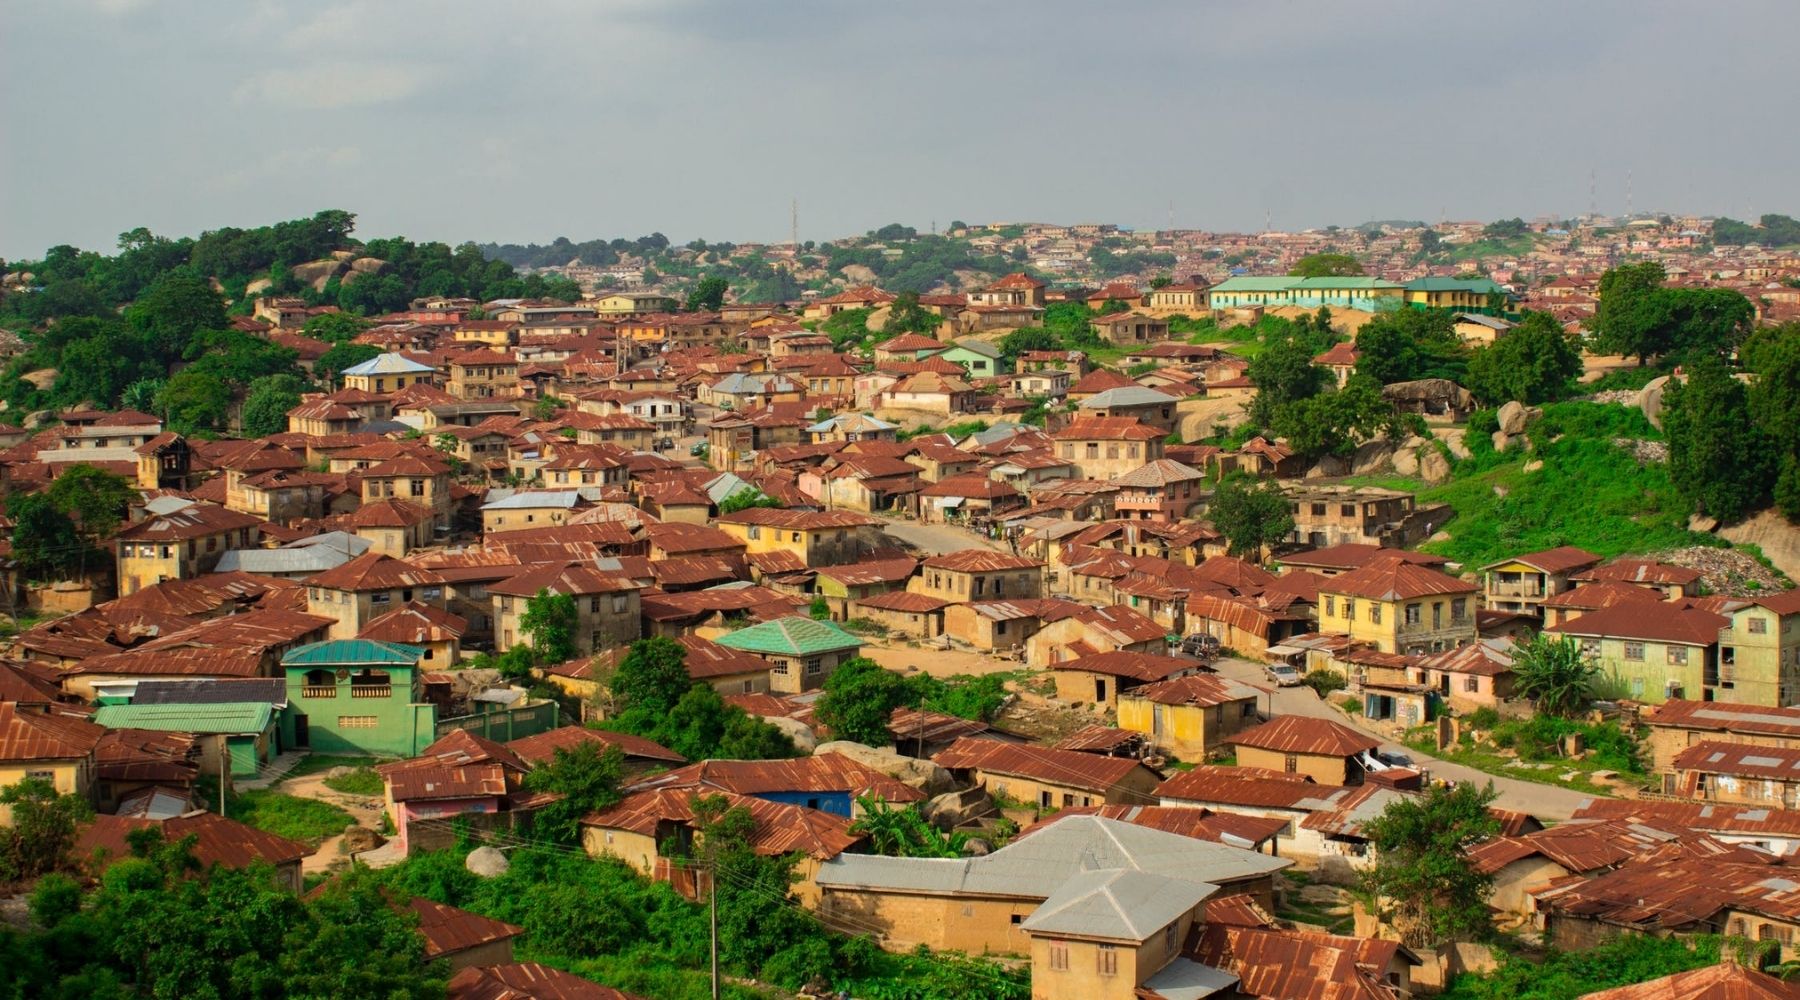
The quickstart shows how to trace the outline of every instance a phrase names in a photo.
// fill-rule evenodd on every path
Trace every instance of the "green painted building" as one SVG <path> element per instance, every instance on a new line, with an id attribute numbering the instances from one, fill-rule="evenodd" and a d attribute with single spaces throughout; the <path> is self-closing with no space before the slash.
<path id="1" fill-rule="evenodd" d="M 714 640 L 721 646 L 758 655 L 770 663 L 770 690 L 775 693 L 796 694 L 819 687 L 836 667 L 860 654 L 862 639 L 831 622 L 793 616 L 765 622 L 729 633 Z"/>
<path id="2" fill-rule="evenodd" d="M 135 729 L 191 733 L 197 737 L 201 750 L 202 773 L 215 774 L 221 773 L 220 738 L 229 761 L 229 771 L 235 777 L 253 777 L 280 750 L 274 709 L 266 702 L 227 702 L 214 704 L 186 704 L 104 705 L 95 712 L 94 721 L 107 729 Z"/>
<path id="3" fill-rule="evenodd" d="M 313 643 L 290 651 L 282 661 L 291 706 L 297 711 L 295 723 L 297 746 L 321 753 L 410 757 L 418 754 L 435 739 L 436 707 L 422 701 L 421 648 L 366 639 L 342 639 Z"/>
<path id="4" fill-rule="evenodd" d="M 1495 316 L 1507 315 L 1515 311 L 1516 305 L 1511 295 L 1499 285 L 1487 278 L 1426 277 L 1407 282 L 1404 287 L 1407 307 L 1414 309 L 1439 309 Z"/>
<path id="5" fill-rule="evenodd" d="M 997 346 L 984 341 L 967 338 L 956 342 L 935 356 L 960 365 L 974 378 L 988 378 L 1010 373 L 1010 366 Z"/>

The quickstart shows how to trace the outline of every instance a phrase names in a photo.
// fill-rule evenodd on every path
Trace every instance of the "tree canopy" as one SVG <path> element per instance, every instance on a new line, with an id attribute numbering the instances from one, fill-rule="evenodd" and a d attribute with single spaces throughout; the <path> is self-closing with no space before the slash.
<path id="1" fill-rule="evenodd" d="M 1464 385 L 1483 405 L 1494 406 L 1515 400 L 1532 405 L 1564 398 L 1584 368 L 1580 352 L 1555 319 L 1547 313 L 1532 312 L 1491 344 L 1477 349 L 1470 355 Z"/>
<path id="2" fill-rule="evenodd" d="M 1277 483 L 1244 475 L 1225 477 L 1215 492 L 1208 509 L 1208 516 L 1216 528 L 1228 541 L 1231 554 L 1260 561 L 1265 548 L 1284 540 L 1294 529 L 1292 513 L 1285 495 Z"/>
<path id="3" fill-rule="evenodd" d="M 823 692 L 815 707 L 816 718 L 837 738 L 879 747 L 888 745 L 894 740 L 888 722 L 893 710 L 913 700 L 906 679 L 865 657 L 855 657 L 840 664 L 823 683 Z"/>
<path id="4" fill-rule="evenodd" d="M 1494 880 L 1467 862 L 1466 849 L 1499 833 L 1499 823 L 1487 809 L 1497 795 L 1491 784 L 1484 789 L 1465 783 L 1452 788 L 1433 786 L 1422 795 L 1400 797 L 1389 804 L 1380 815 L 1364 824 L 1362 833 L 1376 852 L 1374 863 L 1363 872 L 1363 887 L 1375 896 L 1378 910 L 1413 947 L 1430 947 L 1447 940 L 1480 940 L 1492 934 L 1492 917 L 1487 905 Z"/>
<path id="5" fill-rule="evenodd" d="M 1334 252 L 1325 252 L 1305 256 L 1296 261 L 1288 274 L 1298 277 L 1325 277 L 1358 276 L 1364 274 L 1364 270 L 1355 257 L 1349 254 Z"/>
<path id="6" fill-rule="evenodd" d="M 1559 718 L 1572 718 L 1586 710 L 1592 701 L 1594 688 L 1600 674 L 1600 667 L 1582 648 L 1580 641 L 1572 636 L 1554 636 L 1540 631 L 1517 649 L 1514 662 L 1515 690 L 1521 696 L 1529 699 L 1540 713 Z"/>
<path id="7" fill-rule="evenodd" d="M 540 665 L 554 664 L 572 659 L 576 653 L 575 633 L 579 623 L 579 616 L 574 597 L 540 588 L 537 594 L 527 600 L 519 622 L 521 632 L 529 637 L 533 653 Z"/>
<path id="8" fill-rule="evenodd" d="M 1669 472 L 1676 489 L 1700 512 L 1727 522 L 1738 519 L 1757 508 L 1767 496 L 1780 465 L 1769 446 L 1768 430 L 1752 417 L 1749 391 L 1716 358 L 1704 357 L 1689 367 L 1685 379 L 1669 381 L 1664 393 L 1663 423 L 1670 447 Z"/>

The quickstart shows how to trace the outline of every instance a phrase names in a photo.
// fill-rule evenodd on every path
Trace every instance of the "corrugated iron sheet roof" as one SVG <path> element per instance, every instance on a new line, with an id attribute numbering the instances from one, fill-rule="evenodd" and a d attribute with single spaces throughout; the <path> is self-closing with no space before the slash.
<path id="1" fill-rule="evenodd" d="M 1296 715 L 1286 715 L 1229 737 L 1231 743 L 1278 752 L 1338 757 L 1351 755 L 1380 747 L 1379 739 L 1330 720 Z"/>
<path id="2" fill-rule="evenodd" d="M 1112 790 L 1134 770 L 1144 766 L 1135 760 L 1036 746 L 1009 744 L 974 738 L 962 738 L 936 755 L 932 760 L 943 767 L 953 769 L 975 769 L 987 774 L 1024 777 L 1058 785 L 1102 793 Z"/>

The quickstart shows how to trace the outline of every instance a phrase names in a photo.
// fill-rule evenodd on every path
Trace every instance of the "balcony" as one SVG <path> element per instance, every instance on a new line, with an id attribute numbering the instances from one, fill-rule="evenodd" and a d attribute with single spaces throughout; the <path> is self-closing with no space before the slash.
<path id="1" fill-rule="evenodd" d="M 334 698 L 337 691 L 336 685 L 328 685 L 318 686 L 308 685 L 302 687 L 302 698 Z"/>
<path id="2" fill-rule="evenodd" d="M 1540 599 L 1546 596 L 1543 585 L 1536 582 L 1495 582 L 1490 585 L 1487 591 L 1488 595 L 1492 597 L 1533 599 Z"/>
<path id="3" fill-rule="evenodd" d="M 386 698 L 391 697 L 392 691 L 391 685 L 353 685 L 350 690 L 352 698 Z"/>

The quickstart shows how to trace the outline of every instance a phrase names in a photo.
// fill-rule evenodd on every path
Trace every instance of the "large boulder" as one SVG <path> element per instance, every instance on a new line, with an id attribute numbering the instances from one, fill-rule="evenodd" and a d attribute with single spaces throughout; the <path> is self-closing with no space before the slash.
<path id="1" fill-rule="evenodd" d="M 267 278 L 260 278 L 249 282 L 245 288 L 245 296 L 252 296 L 259 295 L 268 290 L 273 284 L 272 280 Z"/>
<path id="2" fill-rule="evenodd" d="M 1392 461 L 1393 470 L 1398 474 L 1404 476 L 1415 476 L 1419 474 L 1420 460 L 1420 450 L 1416 448 L 1403 448 L 1394 454 Z"/>
<path id="3" fill-rule="evenodd" d="M 809 754 L 814 752 L 818 744 L 817 734 L 808 726 L 797 720 L 784 717 L 774 716 L 763 719 L 787 735 L 802 752 Z"/>
<path id="4" fill-rule="evenodd" d="M 344 264 L 341 260 L 327 259 L 300 263 L 293 266 L 291 270 L 294 277 L 299 282 L 321 284 L 330 278 L 338 275 L 344 269 Z"/>
<path id="5" fill-rule="evenodd" d="M 483 846 L 471 851 L 465 860 L 465 867 L 471 872 L 482 877 L 495 877 L 506 874 L 511 864 L 499 850 L 490 846 Z"/>
<path id="6" fill-rule="evenodd" d="M 347 855 L 355 855 L 382 846 L 386 841 L 378 832 L 362 826 L 353 826 L 345 829 L 339 844 L 339 853 Z"/>
<path id="7" fill-rule="evenodd" d="M 1328 455 L 1319 459 L 1304 475 L 1304 479 L 1313 479 L 1336 478 L 1348 475 L 1350 471 L 1350 464 L 1344 459 L 1336 456 Z"/>
<path id="8" fill-rule="evenodd" d="M 1473 457 L 1465 441 L 1465 432 L 1461 429 L 1446 430 L 1440 439 L 1450 451 L 1452 456 L 1460 461 Z"/>
<path id="9" fill-rule="evenodd" d="M 863 744 L 840 740 L 819 744 L 814 751 L 814 755 L 833 753 L 842 755 L 930 795 L 935 795 L 954 789 L 954 782 L 949 772 L 931 761 L 907 757 L 891 750 L 870 747 Z"/>
<path id="10" fill-rule="evenodd" d="M 1527 425 L 1529 417 L 1529 409 L 1521 403 L 1515 400 L 1506 403 L 1499 408 L 1497 415 L 1499 430 L 1505 434 L 1512 435 L 1523 433 Z"/>
<path id="11" fill-rule="evenodd" d="M 361 257 L 350 262 L 350 269 L 358 273 L 369 274 L 379 274 L 389 266 L 387 261 L 370 257 Z"/>
<path id="12" fill-rule="evenodd" d="M 1658 429 L 1662 428 L 1663 397 L 1668 381 L 1668 376 L 1661 376 L 1649 382 L 1639 393 L 1637 405 L 1643 412 L 1650 423 Z"/>
<path id="13" fill-rule="evenodd" d="M 1425 449 L 1419 460 L 1419 476 L 1429 483 L 1436 484 L 1447 481 L 1452 473 L 1449 461 L 1436 447 Z"/>
<path id="14" fill-rule="evenodd" d="M 1391 442 L 1383 440 L 1376 440 L 1365 443 L 1358 448 L 1351 460 L 1351 473 L 1357 475 L 1373 473 L 1389 466 L 1396 453 L 1396 446 Z"/>
<path id="15" fill-rule="evenodd" d="M 933 796 L 923 806 L 921 811 L 925 818 L 940 830 L 953 830 L 963 828 L 987 816 L 999 814 L 986 794 L 952 791 Z"/>

